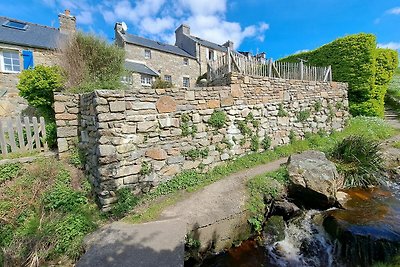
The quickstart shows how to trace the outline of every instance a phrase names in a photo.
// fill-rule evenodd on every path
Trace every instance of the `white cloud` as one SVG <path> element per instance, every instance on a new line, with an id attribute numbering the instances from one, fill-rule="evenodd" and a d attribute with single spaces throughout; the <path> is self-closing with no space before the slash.
<path id="1" fill-rule="evenodd" d="M 294 54 L 298 54 L 307 52 L 311 51 L 308 49 L 301 49 L 303 50 L 298 50 L 294 52 Z"/>
<path id="2" fill-rule="evenodd" d="M 229 40 L 234 42 L 235 47 L 239 47 L 242 42 L 245 38 L 254 38 L 260 41 L 264 41 L 264 32 L 269 29 L 269 24 L 262 22 L 256 25 L 249 25 L 245 27 L 234 21 L 228 21 L 225 16 L 227 11 L 227 0 L 180 0 L 176 1 L 154 0 L 143 0 L 135 2 L 128 0 L 103 0 L 100 11 L 105 21 L 111 25 L 118 21 L 126 21 L 132 33 L 138 33 L 145 36 L 161 40 L 170 43 L 174 43 L 174 30 L 182 23 L 188 24 L 191 28 L 191 34 L 216 43 L 222 44 Z"/>
<path id="3" fill-rule="evenodd" d="M 388 12 L 386 13 L 396 15 L 400 15 L 400 7 L 395 7 L 386 11 Z"/>
<path id="4" fill-rule="evenodd" d="M 400 42 L 390 42 L 388 43 L 378 43 L 378 47 L 383 48 L 387 48 L 391 49 L 398 50 L 400 49 Z"/>

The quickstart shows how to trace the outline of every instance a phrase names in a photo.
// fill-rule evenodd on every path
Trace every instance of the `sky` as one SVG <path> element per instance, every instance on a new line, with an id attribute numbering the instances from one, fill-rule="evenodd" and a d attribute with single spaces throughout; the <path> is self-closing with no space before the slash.
<path id="1" fill-rule="evenodd" d="M 58 14 L 63 13 L 65 9 L 71 9 L 71 14 L 77 17 L 77 27 L 82 31 L 96 34 L 112 42 L 114 37 L 114 24 L 123 21 L 129 26 L 127 32 L 170 44 L 175 44 L 174 30 L 182 23 L 190 25 L 192 35 L 221 44 L 229 40 L 233 41 L 237 50 L 242 51 L 249 51 L 253 53 L 266 52 L 268 58 L 276 59 L 299 52 L 315 49 L 338 38 L 351 34 L 363 32 L 376 34 L 378 46 L 400 50 L 400 0 L 242 0 L 176 0 L 172 1 L 162 0 L 74 0 L 34 0 L 30 1 L 22 0 L 0 0 L 0 15 L 12 18 L 54 27 L 58 27 Z"/>

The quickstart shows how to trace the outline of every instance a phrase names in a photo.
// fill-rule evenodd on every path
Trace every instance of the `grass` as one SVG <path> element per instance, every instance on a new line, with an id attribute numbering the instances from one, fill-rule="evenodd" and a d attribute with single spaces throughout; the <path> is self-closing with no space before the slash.
<path id="1" fill-rule="evenodd" d="M 395 257 L 389 262 L 387 263 L 376 263 L 372 266 L 375 267 L 399 267 L 400 265 L 400 255 L 399 255 Z"/>
<path id="2" fill-rule="evenodd" d="M 400 68 L 398 68 L 395 73 L 391 82 L 389 85 L 386 96 L 385 101 L 385 102 L 398 112 L 400 112 Z"/>
<path id="3" fill-rule="evenodd" d="M 84 176 L 72 176 L 69 171 L 73 167 L 51 158 L 45 158 L 28 164 L 4 165 L 0 166 L 1 175 L 7 174 L 8 176 L 0 187 L 0 266 L 46 266 L 58 261 L 64 266 L 70 266 L 82 253 L 82 240 L 85 235 L 95 230 L 102 220 L 97 207 L 90 197 L 90 187 Z"/>
<path id="4" fill-rule="evenodd" d="M 0 160 L 5 159 L 14 159 L 18 158 L 29 157 L 34 156 L 39 154 L 41 152 L 35 151 L 29 151 L 25 152 L 16 152 L 10 153 L 6 155 L 0 155 Z"/>
<path id="5" fill-rule="evenodd" d="M 153 191 L 143 196 L 138 202 L 139 207 L 129 214 L 127 214 L 124 220 L 136 223 L 140 223 L 150 221 L 157 219 L 164 208 L 175 203 L 179 198 L 180 194 L 176 193 L 181 191 L 192 192 L 196 191 L 214 182 L 224 178 L 234 173 L 253 167 L 271 162 L 280 158 L 284 157 L 307 150 L 314 149 L 329 153 L 333 150 L 336 144 L 348 136 L 363 133 L 366 138 L 376 141 L 386 139 L 396 134 L 396 131 L 381 119 L 377 118 L 361 117 L 357 117 L 350 120 L 348 126 L 341 132 L 335 132 L 330 135 L 316 134 L 308 136 L 306 140 L 297 140 L 288 145 L 279 146 L 272 150 L 268 150 L 260 153 L 252 153 L 230 161 L 211 170 L 206 173 L 203 173 L 192 170 L 183 172 L 177 175 L 173 179 L 161 184 Z M 147 209 L 141 209 L 142 206 L 150 207 Z M 163 201 L 156 201 L 162 197 Z M 168 206 L 165 202 L 170 203 Z"/>
<path id="6" fill-rule="evenodd" d="M 393 143 L 393 147 L 399 149 L 400 149 L 400 141 L 396 141 L 398 142 Z"/>

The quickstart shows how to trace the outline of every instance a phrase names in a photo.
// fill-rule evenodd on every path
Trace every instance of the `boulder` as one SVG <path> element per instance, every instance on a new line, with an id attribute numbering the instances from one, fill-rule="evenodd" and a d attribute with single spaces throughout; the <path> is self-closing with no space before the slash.
<path id="1" fill-rule="evenodd" d="M 324 209 L 332 207 L 337 204 L 337 199 L 336 195 L 338 187 L 340 186 L 342 182 L 338 173 L 335 165 L 327 159 L 324 153 L 317 151 L 307 151 L 300 154 L 293 155 L 288 159 L 289 187 L 289 197 L 291 197 L 297 205 L 309 208 Z"/>
<path id="2" fill-rule="evenodd" d="M 295 204 L 290 202 L 286 200 L 281 200 L 283 201 L 275 201 L 273 204 L 272 214 L 282 216 L 286 221 L 294 217 L 299 215 L 301 212 L 301 211 Z"/>

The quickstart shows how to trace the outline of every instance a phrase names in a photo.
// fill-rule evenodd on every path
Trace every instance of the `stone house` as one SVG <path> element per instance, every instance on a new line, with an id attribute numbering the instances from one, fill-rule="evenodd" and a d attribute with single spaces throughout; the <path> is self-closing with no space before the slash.
<path id="1" fill-rule="evenodd" d="M 127 33 L 123 26 L 123 23 L 116 23 L 115 28 L 115 43 L 126 50 L 126 59 L 125 66 L 128 74 L 123 77 L 124 82 L 128 83 L 131 87 L 150 86 L 155 77 L 159 77 L 164 80 L 172 82 L 175 86 L 182 87 L 190 87 L 195 85 L 198 77 L 207 72 L 207 63 L 214 60 L 227 53 L 229 49 L 233 50 L 233 42 L 229 41 L 221 45 L 190 35 L 190 27 L 186 25 L 182 25 L 177 28 L 175 32 L 176 40 L 175 45 L 170 45 Z"/>
<path id="2" fill-rule="evenodd" d="M 18 76 L 22 70 L 34 67 L 36 65 L 53 65 L 58 63 L 58 56 L 57 51 L 60 46 L 63 39 L 71 33 L 75 32 L 76 18 L 70 15 L 69 10 L 65 10 L 65 14 L 59 14 L 59 18 L 60 28 L 55 28 L 36 24 L 6 17 L 0 17 L 0 117 L 18 116 L 28 106 L 25 100 L 18 96 L 18 92 L 17 85 L 19 80 Z"/>

